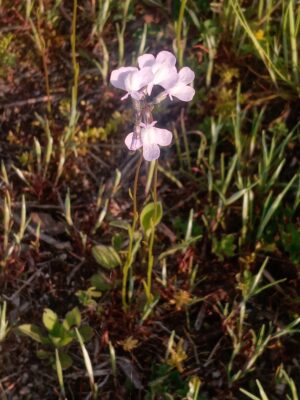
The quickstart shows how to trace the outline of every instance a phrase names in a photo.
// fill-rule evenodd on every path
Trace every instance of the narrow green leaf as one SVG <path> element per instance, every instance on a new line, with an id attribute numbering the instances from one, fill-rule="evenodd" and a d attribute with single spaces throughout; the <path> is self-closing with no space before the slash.
<path id="1" fill-rule="evenodd" d="M 85 346 L 81 335 L 78 329 L 76 328 L 75 328 L 78 340 L 79 341 L 83 356 L 85 365 L 89 379 L 92 392 L 95 393 L 97 390 L 97 388 L 94 381 L 94 377 L 92 364 L 88 353 Z"/>
<path id="2" fill-rule="evenodd" d="M 128 231 L 129 227 L 130 229 L 130 224 L 128 222 L 121 220 L 114 220 L 109 223 L 110 226 L 122 229 Z"/>
<path id="3" fill-rule="evenodd" d="M 65 393 L 63 376 L 62 367 L 60 359 L 58 350 L 56 348 L 55 350 L 55 358 L 56 362 L 55 363 L 58 379 L 59 384 L 62 396 L 65 397 Z"/>
<path id="4" fill-rule="evenodd" d="M 244 394 L 250 398 L 252 400 L 261 400 L 260 398 L 254 395 L 242 388 L 238 389 Z"/>
<path id="5" fill-rule="evenodd" d="M 276 211 L 280 205 L 284 197 L 293 184 L 297 177 L 297 175 L 295 175 L 286 186 L 284 190 L 277 196 L 275 200 L 266 213 L 261 223 L 257 234 L 257 238 L 259 239 L 262 235 L 264 231 L 265 228 Z"/>
<path id="6" fill-rule="evenodd" d="M 177 252 L 185 249 L 192 244 L 202 238 L 202 235 L 198 235 L 198 236 L 193 237 L 190 239 L 179 244 L 175 245 L 169 249 L 161 253 L 158 258 L 160 260 Z"/>

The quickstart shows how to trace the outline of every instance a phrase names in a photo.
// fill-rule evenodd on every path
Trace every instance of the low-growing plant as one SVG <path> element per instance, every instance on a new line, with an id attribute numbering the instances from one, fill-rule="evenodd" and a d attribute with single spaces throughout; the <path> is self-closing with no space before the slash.
<path id="1" fill-rule="evenodd" d="M 93 334 L 93 331 L 91 327 L 82 323 L 81 314 L 77 306 L 67 313 L 64 319 L 60 321 L 57 314 L 49 308 L 45 309 L 42 317 L 44 328 L 41 328 L 34 324 L 23 324 L 18 327 L 18 331 L 44 346 L 44 348 L 38 350 L 37 355 L 40 359 L 44 359 L 51 363 L 54 367 L 56 365 L 57 359 L 54 351 L 57 350 L 61 367 L 64 369 L 70 367 L 73 361 L 68 352 L 68 348 L 77 336 L 76 331 L 77 327 L 82 338 L 86 341 L 90 340 Z"/>
<path id="2" fill-rule="evenodd" d="M 261 325 L 257 333 L 252 329 L 247 329 L 246 323 L 248 314 L 247 309 L 249 303 L 256 296 L 266 290 L 284 281 L 284 279 L 262 285 L 261 281 L 269 259 L 266 259 L 260 268 L 257 274 L 253 275 L 249 270 L 244 270 L 243 275 L 238 276 L 238 288 L 240 289 L 242 297 L 241 301 L 236 304 L 230 312 L 226 306 L 223 310 L 224 320 L 223 324 L 232 341 L 233 348 L 230 360 L 228 363 L 227 370 L 229 382 L 233 383 L 241 379 L 255 368 L 256 361 L 263 353 L 271 342 L 276 340 L 283 336 L 300 332 L 297 327 L 300 323 L 300 317 L 296 318 L 289 324 L 275 331 L 271 324 L 268 327 L 264 324 Z M 237 369 L 234 366 L 236 357 L 246 351 L 245 361 L 243 366 Z"/>

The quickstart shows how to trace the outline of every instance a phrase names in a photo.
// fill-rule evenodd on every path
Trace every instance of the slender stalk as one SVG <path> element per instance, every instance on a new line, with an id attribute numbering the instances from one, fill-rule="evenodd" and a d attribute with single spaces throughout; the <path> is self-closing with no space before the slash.
<path id="1" fill-rule="evenodd" d="M 155 163 L 154 172 L 153 190 L 154 210 L 154 217 L 152 223 L 152 227 L 150 235 L 148 253 L 148 258 L 147 279 L 147 291 L 149 295 L 148 301 L 150 304 L 151 300 L 151 296 L 152 276 L 154 260 L 153 251 L 154 242 L 155 234 L 155 229 L 157 217 L 157 184 L 158 166 L 158 162 L 156 159 Z"/>
<path id="2" fill-rule="evenodd" d="M 45 80 L 45 86 L 47 97 L 47 109 L 48 113 L 51 113 L 51 96 L 49 79 L 47 53 L 46 44 L 42 36 L 40 28 L 40 15 L 38 12 L 38 17 L 37 30 L 43 44 L 41 47 L 41 54 L 43 67 Z"/>
<path id="3" fill-rule="evenodd" d="M 64 136 L 64 143 L 68 145 L 72 142 L 73 137 L 75 133 L 76 125 L 78 118 L 78 109 L 77 111 L 78 95 L 79 69 L 79 63 L 77 62 L 76 45 L 76 35 L 77 13 L 77 6 L 78 8 L 77 0 L 74 0 L 73 3 L 72 28 L 71 36 L 70 40 L 71 44 L 71 55 L 73 70 L 73 83 L 72 88 L 71 109 L 69 121 L 69 125 L 65 135 Z"/>
<path id="4" fill-rule="evenodd" d="M 75 70 L 77 62 L 76 57 L 76 32 L 77 14 L 77 0 L 74 0 L 73 5 L 72 27 L 71 42 L 71 49 L 72 61 L 73 69 Z"/>
<path id="5" fill-rule="evenodd" d="M 181 128 L 182 132 L 184 145 L 185 149 L 186 160 L 187 162 L 188 168 L 190 171 L 192 167 L 191 163 L 190 150 L 186 132 L 185 124 L 184 119 L 184 109 L 182 108 L 180 115 L 181 124 Z"/>
<path id="6" fill-rule="evenodd" d="M 32 30 L 36 46 L 41 56 L 45 82 L 45 87 L 47 98 L 47 109 L 48 113 L 51 113 L 51 95 L 49 79 L 48 64 L 48 60 L 46 44 L 41 32 L 41 22 L 40 17 L 41 9 L 39 6 L 37 13 L 37 23 L 36 27 L 31 19 L 29 19 L 29 20 Z"/>
<path id="7" fill-rule="evenodd" d="M 47 58 L 46 51 L 43 51 L 42 54 L 42 60 L 44 72 L 45 80 L 45 85 L 47 97 L 47 109 L 48 113 L 51 113 L 52 108 L 51 107 L 51 96 L 49 80 L 48 67 L 47 62 Z"/>
<path id="8" fill-rule="evenodd" d="M 181 3 L 178 20 L 176 30 L 176 40 L 178 59 L 179 65 L 181 68 L 183 61 L 183 56 L 185 45 L 182 40 L 182 33 L 184 14 L 187 1 L 188 0 L 182 0 Z"/>
<path id="9" fill-rule="evenodd" d="M 135 231 L 137 222 L 138 221 L 137 202 L 137 193 L 138 179 L 141 166 L 143 158 L 142 153 L 140 155 L 139 161 L 138 161 L 135 175 L 133 193 L 133 219 L 132 230 Z"/>
<path id="10" fill-rule="evenodd" d="M 299 82 L 298 67 L 298 61 L 297 40 L 297 35 L 295 27 L 295 11 L 293 7 L 294 3 L 292 0 L 289 3 L 288 7 L 289 21 L 290 37 L 292 66 L 295 82 L 297 83 Z"/>
<path id="11" fill-rule="evenodd" d="M 133 259 L 133 253 L 134 233 L 136 229 L 138 219 L 137 202 L 137 196 L 138 180 L 141 166 L 143 157 L 142 158 L 142 152 L 136 167 L 133 190 L 133 220 L 131 228 L 129 230 L 129 241 L 127 257 L 126 262 L 123 268 L 122 294 L 122 303 L 124 310 L 127 310 L 128 306 L 126 297 L 127 293 L 127 285 L 128 275 Z"/>
<path id="12" fill-rule="evenodd" d="M 118 56 L 119 62 L 119 66 L 123 64 L 124 58 L 125 45 L 124 44 L 124 37 L 126 29 L 128 13 L 129 8 L 131 1 L 132 0 L 125 0 L 123 3 L 123 16 L 121 26 L 118 24 L 116 24 L 117 34 L 119 47 L 118 48 L 119 55 Z M 121 1 L 120 4 L 122 3 Z"/>

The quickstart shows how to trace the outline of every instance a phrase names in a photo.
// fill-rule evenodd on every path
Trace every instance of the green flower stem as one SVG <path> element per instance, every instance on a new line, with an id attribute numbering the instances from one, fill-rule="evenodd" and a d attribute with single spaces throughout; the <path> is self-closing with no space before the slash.
<path id="1" fill-rule="evenodd" d="M 139 174 L 143 158 L 142 153 L 140 155 L 139 161 L 138 161 L 135 175 L 133 193 L 133 218 L 132 231 L 134 232 L 136 228 L 136 225 L 138 220 L 137 201 L 137 191 Z"/>
<path id="2" fill-rule="evenodd" d="M 179 66 L 182 67 L 183 61 L 183 54 L 185 46 L 185 45 L 182 44 L 182 34 L 183 26 L 184 14 L 186 6 L 187 0 L 182 0 L 179 13 L 179 17 L 177 22 L 176 33 L 176 41 L 177 51 Z"/>
<path id="3" fill-rule="evenodd" d="M 148 257 L 147 279 L 147 291 L 148 303 L 151 303 L 152 299 L 151 291 L 152 281 L 152 276 L 154 260 L 153 251 L 154 242 L 155 234 L 155 230 L 157 215 L 157 182 L 158 164 L 158 160 L 155 161 L 154 174 L 153 189 L 154 211 L 154 217 L 152 222 L 152 226 L 149 240 Z"/>
<path id="4" fill-rule="evenodd" d="M 132 225 L 130 229 L 128 229 L 129 235 L 129 241 L 127 257 L 126 262 L 123 268 L 122 294 L 122 304 L 125 311 L 128 309 L 127 298 L 127 286 L 128 274 L 133 261 L 133 253 L 134 235 L 136 228 L 138 220 L 137 201 L 137 191 L 139 174 L 143 158 L 141 152 L 136 168 L 134 183 L 133 192 L 133 220 Z"/>

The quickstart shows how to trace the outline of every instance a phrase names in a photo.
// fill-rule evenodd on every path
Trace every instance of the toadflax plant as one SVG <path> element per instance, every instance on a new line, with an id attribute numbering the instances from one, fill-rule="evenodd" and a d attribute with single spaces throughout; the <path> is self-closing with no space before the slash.
<path id="1" fill-rule="evenodd" d="M 169 97 L 171 101 L 175 97 L 184 102 L 191 101 L 196 91 L 190 86 L 195 78 L 194 72 L 189 67 L 184 67 L 177 72 L 175 55 L 167 51 L 162 51 L 155 57 L 151 54 L 144 54 L 138 58 L 138 67 L 122 67 L 111 72 L 110 82 L 113 86 L 126 92 L 121 101 L 131 97 L 133 109 L 135 114 L 133 131 L 126 136 L 125 143 L 128 149 L 134 151 L 142 148 L 142 155 L 137 165 L 132 198 L 133 202 L 133 219 L 132 226 L 128 228 L 129 240 L 127 259 L 123 268 L 122 299 L 123 307 L 126 311 L 128 306 L 127 297 L 128 275 L 133 262 L 137 247 L 134 243 L 135 232 L 138 220 L 137 203 L 137 187 L 139 172 L 143 157 L 146 161 L 153 161 L 160 157 L 160 147 L 170 145 L 172 138 L 172 134 L 169 130 L 157 127 L 157 122 L 153 118 L 152 113 L 154 106 Z M 154 261 L 153 252 L 155 229 L 162 215 L 162 209 L 161 204 L 157 202 L 157 161 L 155 161 L 154 169 L 153 190 L 153 202 L 147 205 L 141 214 L 141 224 L 148 242 L 148 257 L 147 282 L 143 282 L 149 307 L 153 299 L 151 294 L 152 272 Z M 162 89 L 156 97 L 151 96 L 154 86 L 158 86 Z M 146 229 L 144 215 L 148 215 L 150 229 Z"/>
<path id="2" fill-rule="evenodd" d="M 194 72 L 188 67 L 184 67 L 178 72 L 176 68 L 176 57 L 171 53 L 167 51 L 162 51 L 155 57 L 151 54 L 145 54 L 137 58 L 139 68 L 133 67 L 122 67 L 111 72 L 110 82 L 113 86 L 127 92 L 120 100 L 126 100 L 130 95 L 135 113 L 135 119 L 134 130 L 126 136 L 125 143 L 128 149 L 134 151 L 140 148 L 143 148 L 143 156 L 145 160 L 150 161 L 158 159 L 160 155 L 160 150 L 159 146 L 166 146 L 170 144 L 172 139 L 172 133 L 165 129 L 158 128 L 153 120 L 152 112 L 154 105 L 159 103 L 168 97 L 172 100 L 175 97 L 182 101 L 191 101 L 196 91 L 190 85 L 193 81 L 195 77 Z M 163 88 L 162 92 L 151 101 L 150 96 L 155 85 Z"/>

